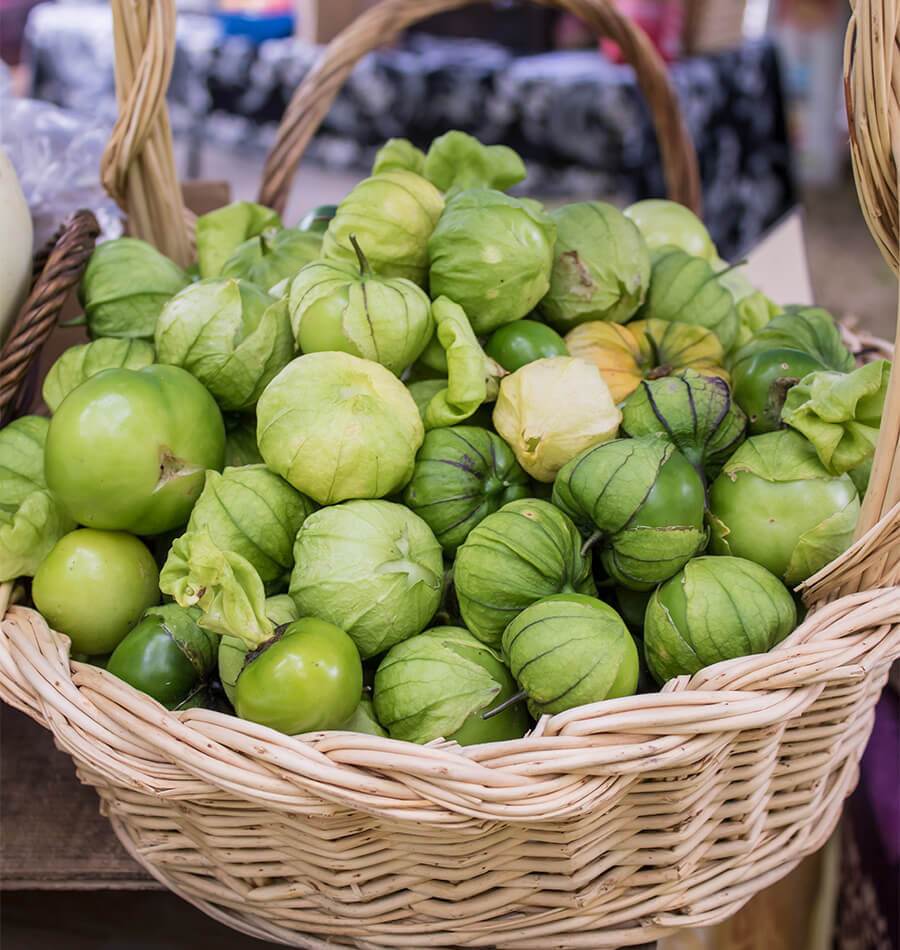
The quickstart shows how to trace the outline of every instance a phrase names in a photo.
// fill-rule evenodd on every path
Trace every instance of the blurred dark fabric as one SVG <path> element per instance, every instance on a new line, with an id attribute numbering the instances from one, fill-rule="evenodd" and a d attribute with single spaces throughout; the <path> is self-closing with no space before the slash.
<path id="1" fill-rule="evenodd" d="M 521 56 L 506 46 L 482 40 L 411 34 L 398 46 L 373 53 L 360 62 L 337 97 L 309 153 L 332 167 L 366 171 L 378 146 L 391 136 L 407 137 L 425 148 L 433 137 L 453 128 L 464 129 L 488 143 L 504 142 L 520 151 L 530 171 L 523 191 L 544 197 L 605 198 L 623 203 L 664 194 L 658 147 L 644 100 L 630 66 L 614 65 L 590 49 Z M 670 72 L 700 156 L 706 222 L 724 258 L 741 254 L 793 205 L 795 199 L 779 71 L 773 46 L 757 41 L 736 49 L 674 63 Z M 289 98 L 320 52 L 293 38 L 255 44 L 242 37 L 222 37 L 206 16 L 179 16 L 177 57 L 170 92 L 173 126 L 190 134 L 195 144 L 212 140 L 221 148 L 268 148 Z M 35 70 L 34 95 L 95 115 L 114 115 L 115 103 L 111 69 L 112 49 L 108 8 L 68 4 L 61 7 L 39 7 L 29 21 L 27 34 Z"/>

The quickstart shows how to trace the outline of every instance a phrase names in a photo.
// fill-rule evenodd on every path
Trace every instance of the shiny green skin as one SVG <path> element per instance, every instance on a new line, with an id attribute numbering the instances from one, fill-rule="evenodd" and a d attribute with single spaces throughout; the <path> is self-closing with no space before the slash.
<path id="1" fill-rule="evenodd" d="M 687 561 L 705 548 L 708 537 L 704 528 L 705 490 L 700 474 L 673 445 L 653 435 L 630 439 L 618 439 L 587 449 L 561 469 L 554 484 L 553 503 L 572 518 L 583 534 L 599 546 L 603 566 L 619 585 L 635 590 L 649 590 L 678 571 Z"/>
<path id="2" fill-rule="evenodd" d="M 525 319 L 503 325 L 492 333 L 485 347 L 485 353 L 508 371 L 513 372 L 525 365 L 541 358 L 569 355 L 565 342 L 558 333 L 543 323 Z"/>
<path id="3" fill-rule="evenodd" d="M 201 612 L 198 608 L 184 609 L 175 604 L 167 604 L 147 610 L 142 619 L 116 647 L 109 659 L 107 670 L 171 709 L 177 706 L 206 681 L 215 665 L 218 638 L 197 625 Z"/>
<path id="4" fill-rule="evenodd" d="M 532 497 L 511 502 L 487 517 L 471 531 L 465 542 L 458 550 L 454 568 L 454 583 L 461 614 L 467 628 L 481 641 L 496 649 L 507 624 L 526 607 L 543 597 L 562 592 L 594 594 L 596 590 L 591 571 L 591 554 L 581 552 L 581 539 L 573 522 L 552 504 Z"/>
<path id="5" fill-rule="evenodd" d="M 329 222 L 335 215 L 337 211 L 337 205 L 327 204 L 315 207 L 305 215 L 298 224 L 297 229 L 303 232 L 310 232 L 324 234 L 328 227 Z"/>
<path id="6" fill-rule="evenodd" d="M 776 430 L 781 427 L 781 412 L 788 389 L 810 373 L 825 369 L 815 357 L 799 350 L 780 348 L 760 351 L 737 363 L 732 374 L 732 385 L 734 400 L 748 416 L 750 434 L 759 434 Z"/>
<path id="7" fill-rule="evenodd" d="M 801 573 L 791 562 L 796 549 L 808 534 L 834 516 L 844 520 L 845 541 L 830 539 L 835 546 L 830 556 L 837 556 L 850 542 L 859 504 L 856 487 L 849 475 L 832 476 L 818 463 L 813 449 L 801 435 L 788 430 L 752 437 L 732 458 L 710 488 L 709 502 L 712 531 L 710 549 L 713 554 L 732 555 L 754 561 L 790 585 L 799 583 L 832 558 L 824 554 L 821 563 L 809 566 Z M 757 446 L 777 469 L 778 459 L 786 454 L 783 439 L 807 446 L 811 455 L 808 463 L 812 477 L 784 478 L 768 478 L 743 469 L 742 454 L 747 446 Z"/>
<path id="8" fill-rule="evenodd" d="M 521 738 L 531 725 L 523 704 L 516 704 L 488 719 L 483 719 L 482 714 L 512 697 L 519 690 L 515 681 L 497 654 L 462 627 L 443 626 L 430 629 L 393 647 L 379 666 L 374 683 L 374 708 L 379 720 L 393 738 L 425 743 L 442 736 L 461 745 L 471 745 Z M 483 676 L 478 670 L 466 664 L 474 664 L 488 674 L 489 696 L 477 696 L 469 703 L 456 703 L 466 695 L 471 695 L 474 683 L 473 673 Z M 425 667 L 436 665 L 445 675 L 430 676 L 425 673 Z M 448 683 L 452 689 L 463 691 L 463 696 L 447 696 Z M 451 729 L 446 723 L 454 719 L 461 724 Z"/>
<path id="9" fill-rule="evenodd" d="M 621 617 L 607 604 L 592 597 L 570 593 L 564 593 L 544 598 L 527 608 L 510 623 L 503 634 L 503 653 L 508 659 L 510 670 L 521 688 L 527 693 L 529 708 L 535 719 L 544 714 L 554 714 L 582 705 L 635 694 L 637 688 L 639 665 L 638 653 L 633 639 Z"/>
<path id="10" fill-rule="evenodd" d="M 110 369 L 93 376 L 67 396 L 51 420 L 46 446 L 45 469 L 48 487 L 77 522 L 90 527 L 149 535 L 161 533 L 185 523 L 203 487 L 206 469 L 220 470 L 224 461 L 225 431 L 220 411 L 206 389 L 189 372 L 174 366 L 152 365 L 140 370 Z"/>
<path id="11" fill-rule="evenodd" d="M 446 552 L 451 554 L 464 542 L 470 531 L 488 515 L 511 501 L 531 496 L 530 479 L 517 462 L 513 452 L 499 436 L 482 428 L 467 425 L 429 430 L 417 455 L 413 475 L 404 492 L 403 502 L 427 523 Z"/>
<path id="12" fill-rule="evenodd" d="M 843 343 L 839 327 L 831 314 L 821 308 L 815 307 L 789 306 L 782 312 L 776 315 L 750 338 L 735 354 L 732 366 L 759 352 L 774 349 L 784 349 L 799 350 L 813 357 L 826 368 L 838 372 L 851 372 L 855 366 L 855 359 Z"/>
<path id="13" fill-rule="evenodd" d="M 322 730 L 341 728 L 357 707 L 363 686 L 361 661 L 354 643 L 340 628 L 314 617 L 305 617 L 291 623 L 282 633 L 271 641 L 246 665 L 238 678 L 235 693 L 235 706 L 238 716 L 290 735 Z"/>
<path id="14" fill-rule="evenodd" d="M 796 626 L 796 608 L 790 592 L 773 574 L 754 562 L 738 557 L 700 557 L 689 562 L 683 570 L 659 587 L 653 594 L 647 607 L 644 631 L 645 656 L 652 673 L 660 684 L 677 675 L 692 674 L 716 662 L 767 651 L 787 636 Z"/>
<path id="15" fill-rule="evenodd" d="M 139 539 L 125 533 L 78 529 L 62 537 L 40 566 L 33 580 L 32 595 L 36 607 L 52 628 L 70 637 L 73 651 L 90 655 L 109 654 L 134 626 L 145 610 L 159 602 L 159 574 L 151 553 Z"/>

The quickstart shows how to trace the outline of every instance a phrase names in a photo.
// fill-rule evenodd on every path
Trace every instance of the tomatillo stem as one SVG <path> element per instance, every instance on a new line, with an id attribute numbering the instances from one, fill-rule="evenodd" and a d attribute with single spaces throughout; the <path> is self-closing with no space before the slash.
<path id="1" fill-rule="evenodd" d="M 350 233 L 349 239 L 358 259 L 361 276 L 370 276 L 372 273 L 372 269 L 357 240 L 355 234 Z"/>
<path id="2" fill-rule="evenodd" d="M 498 715 L 507 709 L 521 702 L 527 698 L 527 692 L 523 689 L 513 695 L 495 707 L 482 713 L 481 720 L 488 720 Z"/>
<path id="3" fill-rule="evenodd" d="M 597 530 L 588 537 L 584 542 L 580 550 L 580 553 L 582 557 L 586 555 L 596 542 L 602 538 L 604 532 Z"/>

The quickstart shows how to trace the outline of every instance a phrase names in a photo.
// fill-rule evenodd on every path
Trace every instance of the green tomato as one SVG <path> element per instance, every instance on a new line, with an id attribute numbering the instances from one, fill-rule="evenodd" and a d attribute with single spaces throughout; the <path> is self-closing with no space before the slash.
<path id="1" fill-rule="evenodd" d="M 522 319 L 499 327 L 490 337 L 485 348 L 487 354 L 509 372 L 513 372 L 526 364 L 542 358 L 569 355 L 565 342 L 555 331 L 546 325 L 532 320 Z"/>
<path id="2" fill-rule="evenodd" d="M 739 362 L 733 370 L 732 384 L 735 401 L 748 416 L 750 434 L 758 434 L 777 430 L 781 424 L 781 412 L 788 390 L 808 374 L 824 369 L 822 363 L 814 357 L 800 350 L 784 348 L 759 351 Z"/>
<path id="3" fill-rule="evenodd" d="M 293 622 L 246 665 L 238 678 L 235 693 L 235 706 L 238 716 L 291 735 L 320 730 L 340 728 L 354 712 L 359 702 L 363 686 L 361 661 L 354 642 L 339 627 L 313 617 L 305 617 Z"/>
<path id="4" fill-rule="evenodd" d="M 325 233 L 331 220 L 335 215 L 337 211 L 337 206 L 332 204 L 328 204 L 318 206 L 309 211 L 301 220 L 297 227 L 299 230 L 304 232 Z"/>
<path id="5" fill-rule="evenodd" d="M 58 542 L 39 568 L 33 582 L 32 594 L 35 605 L 51 627 L 70 637 L 73 651 L 91 655 L 110 653 L 137 622 L 145 610 L 159 601 L 158 571 L 150 551 L 139 539 L 125 533 L 80 529 L 67 534 Z"/>
<path id="6" fill-rule="evenodd" d="M 184 609 L 174 603 L 148 609 L 140 621 L 117 646 L 108 661 L 107 669 L 116 676 L 170 708 L 178 706 L 206 681 L 215 664 L 218 637 L 200 627 L 197 622 L 202 612 L 197 608 Z"/>
<path id="7" fill-rule="evenodd" d="M 711 553 L 719 555 L 732 555 L 757 562 L 791 586 L 800 583 L 843 552 L 851 542 L 859 511 L 859 500 L 853 480 L 847 475 L 833 476 L 822 465 L 813 447 L 804 437 L 790 429 L 751 437 L 732 457 L 710 488 L 709 501 L 711 532 Z"/>
<path id="8" fill-rule="evenodd" d="M 93 528 L 128 531 L 143 535 L 159 534 L 184 523 L 202 489 L 207 469 L 220 470 L 224 461 L 225 431 L 220 411 L 206 389 L 189 372 L 174 366 L 152 365 L 140 370 L 110 369 L 93 376 L 66 397 L 51 420 L 46 446 L 45 469 L 48 487 L 77 522 Z"/>

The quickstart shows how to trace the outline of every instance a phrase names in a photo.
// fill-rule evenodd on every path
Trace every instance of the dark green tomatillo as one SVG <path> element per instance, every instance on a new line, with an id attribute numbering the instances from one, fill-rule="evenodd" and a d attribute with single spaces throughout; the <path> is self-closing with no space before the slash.
<path id="1" fill-rule="evenodd" d="M 758 352 L 738 362 L 733 369 L 732 380 L 734 400 L 748 416 L 750 434 L 758 434 L 777 430 L 781 425 L 781 413 L 788 391 L 808 374 L 824 369 L 823 364 L 813 356 L 798 349 L 778 348 Z"/>
<path id="2" fill-rule="evenodd" d="M 218 637 L 200 627 L 197 622 L 202 612 L 197 608 L 184 609 L 174 603 L 148 609 L 135 627 L 129 632 L 112 653 L 107 664 L 108 671 L 170 708 L 177 707 L 207 681 L 215 666 Z"/>
<path id="3" fill-rule="evenodd" d="M 482 428 L 466 425 L 429 430 L 417 455 L 413 475 L 404 492 L 404 503 L 429 525 L 445 551 L 452 552 L 463 543 L 471 530 L 489 514 L 511 501 L 531 496 L 530 479 L 517 462 L 512 451 L 500 437 Z"/>
<path id="4" fill-rule="evenodd" d="M 513 372 L 521 367 L 538 359 L 548 357 L 569 355 L 565 342 L 558 333 L 545 324 L 526 319 L 522 319 L 504 325 L 493 332 L 489 338 L 485 347 L 486 354 L 508 371 Z"/>

